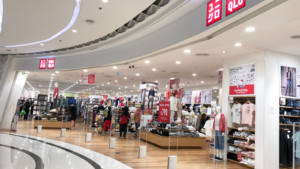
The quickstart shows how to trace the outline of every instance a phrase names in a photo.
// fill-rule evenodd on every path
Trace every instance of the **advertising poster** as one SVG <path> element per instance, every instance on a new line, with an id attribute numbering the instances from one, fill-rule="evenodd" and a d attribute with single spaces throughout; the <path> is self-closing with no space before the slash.
<path id="1" fill-rule="evenodd" d="M 201 99 L 202 91 L 198 90 L 199 91 L 193 91 L 192 93 L 191 104 L 200 104 L 201 103 Z"/>
<path id="2" fill-rule="evenodd" d="M 280 92 L 281 96 L 293 97 L 297 97 L 297 85 L 299 85 L 299 81 L 297 75 L 297 69 L 294 67 L 285 66 L 281 66 L 280 68 L 281 78 L 281 90 Z M 298 97 L 300 96 L 298 93 Z"/>
<path id="3" fill-rule="evenodd" d="M 95 82 L 95 74 L 83 74 L 81 78 L 81 82 L 80 80 L 81 84 L 94 84 Z"/>
<path id="4" fill-rule="evenodd" d="M 152 109 L 156 109 L 158 102 L 158 83 L 146 82 L 146 89 L 145 87 L 142 91 L 142 98 L 141 103 L 143 109 L 144 107 L 144 113 L 150 115 L 152 115 Z"/>
<path id="5" fill-rule="evenodd" d="M 178 90 L 179 88 L 180 78 L 177 78 L 175 79 L 170 80 L 170 89 L 173 89 L 173 87 L 172 87 L 174 83 L 177 87 Z"/>
<path id="6" fill-rule="evenodd" d="M 191 104 L 192 102 L 192 92 L 185 92 L 185 94 L 183 100 L 185 104 Z"/>
<path id="7" fill-rule="evenodd" d="M 170 123 L 170 102 L 159 102 L 159 114 L 158 121 L 161 122 Z"/>
<path id="8" fill-rule="evenodd" d="M 210 90 L 202 90 L 201 99 L 201 104 L 211 104 L 212 95 L 212 91 Z"/>
<path id="9" fill-rule="evenodd" d="M 219 71 L 218 74 L 218 84 L 222 84 L 223 75 L 223 71 Z"/>
<path id="10" fill-rule="evenodd" d="M 250 65 L 246 65 L 230 68 L 229 71 L 229 79 L 230 77 L 229 84 L 230 82 L 229 87 L 230 87 L 229 91 L 229 95 L 254 95 L 255 93 L 254 88 L 255 90 L 255 64 L 248 64 Z"/>

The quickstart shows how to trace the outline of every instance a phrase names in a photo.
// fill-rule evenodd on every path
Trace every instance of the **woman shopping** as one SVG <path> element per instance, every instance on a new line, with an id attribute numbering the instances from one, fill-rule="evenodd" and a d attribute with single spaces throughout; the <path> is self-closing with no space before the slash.
<path id="1" fill-rule="evenodd" d="M 123 138 L 124 139 L 126 139 L 127 127 L 128 121 L 129 121 L 128 119 L 130 118 L 129 111 L 128 107 L 125 107 L 124 110 L 121 115 L 120 126 L 120 135 L 119 139 L 122 139 L 122 133 L 124 133 Z"/>
<path id="2" fill-rule="evenodd" d="M 136 113 L 134 115 L 135 129 L 135 133 L 134 137 L 137 138 L 137 135 L 138 129 L 140 125 L 141 114 L 141 110 L 139 107 L 136 111 Z"/>
<path id="3" fill-rule="evenodd" d="M 104 135 L 105 131 L 106 131 L 106 127 L 108 126 L 110 131 L 112 131 L 111 124 L 112 115 L 110 114 L 112 114 L 111 111 L 111 107 L 108 107 L 108 111 L 105 117 L 106 121 L 105 119 L 103 130 L 103 133 L 100 135 Z M 110 134 L 113 135 L 114 135 L 114 133 Z"/>

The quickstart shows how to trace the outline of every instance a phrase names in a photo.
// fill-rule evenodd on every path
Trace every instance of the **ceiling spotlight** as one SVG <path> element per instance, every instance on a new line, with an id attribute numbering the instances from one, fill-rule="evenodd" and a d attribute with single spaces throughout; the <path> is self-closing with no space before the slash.
<path id="1" fill-rule="evenodd" d="M 101 85 L 104 86 L 104 84 Z"/>
<path id="2" fill-rule="evenodd" d="M 172 80 L 175 78 L 172 78 L 174 77 L 170 78 Z"/>
<path id="3" fill-rule="evenodd" d="M 52 74 L 52 76 L 55 76 L 55 74 Z"/>
<path id="4" fill-rule="evenodd" d="M 228 53 L 226 51 L 222 51 L 223 54 Z"/>
<path id="5" fill-rule="evenodd" d="M 158 81 L 154 81 L 157 83 L 158 83 Z"/>
<path id="6" fill-rule="evenodd" d="M 88 70 L 86 69 L 82 70 L 85 72 L 88 72 Z"/>
<path id="7" fill-rule="evenodd" d="M 117 82 L 117 80 L 114 81 Z"/>
<path id="8" fill-rule="evenodd" d="M 109 1 L 107 0 L 102 0 L 102 2 L 107 3 Z"/>
<path id="9" fill-rule="evenodd" d="M 132 86 L 135 87 L 135 85 Z"/>
<path id="10" fill-rule="evenodd" d="M 109 82 L 106 84 L 111 84 Z"/>
<path id="11" fill-rule="evenodd" d="M 124 77 L 124 79 L 127 79 L 127 77 Z"/>
<path id="12" fill-rule="evenodd" d="M 196 74 L 193 74 L 193 76 L 196 76 Z"/>
<path id="13" fill-rule="evenodd" d="M 119 89 L 120 91 L 120 88 Z"/>
<path id="14" fill-rule="evenodd" d="M 151 62 L 149 61 L 145 61 L 146 64 L 149 64 Z"/>
<path id="15" fill-rule="evenodd" d="M 156 71 L 155 67 L 154 69 L 153 67 L 152 71 Z"/>
<path id="16" fill-rule="evenodd" d="M 176 61 L 176 64 L 180 64 L 181 62 L 180 61 Z"/>
<path id="17" fill-rule="evenodd" d="M 76 30 L 72 30 L 72 32 L 76 33 L 78 31 Z"/>
<path id="18" fill-rule="evenodd" d="M 242 46 L 242 44 L 240 43 L 235 43 L 235 46 L 238 47 Z"/>
<path id="19" fill-rule="evenodd" d="M 113 69 L 117 69 L 117 67 L 115 66 L 113 66 Z"/>
<path id="20" fill-rule="evenodd" d="M 59 71 L 54 72 L 57 73 L 59 73 Z"/>
<path id="21" fill-rule="evenodd" d="M 39 44 L 42 46 L 44 46 L 44 44 Z"/>
<path id="22" fill-rule="evenodd" d="M 75 83 L 78 84 L 78 82 Z"/>
<path id="23" fill-rule="evenodd" d="M 125 88 L 127 88 L 126 86 Z"/>
<path id="24" fill-rule="evenodd" d="M 139 76 L 138 72 L 136 75 L 137 76 Z"/>
<path id="25" fill-rule="evenodd" d="M 98 85 L 97 87 L 99 87 Z"/>
<path id="26" fill-rule="evenodd" d="M 204 81 L 201 81 L 201 83 L 204 83 Z"/>
<path id="27" fill-rule="evenodd" d="M 192 52 L 188 49 L 184 50 L 184 53 L 188 53 Z"/>
<path id="28" fill-rule="evenodd" d="M 247 32 L 251 32 L 255 31 L 255 27 L 248 27 L 244 30 Z"/>

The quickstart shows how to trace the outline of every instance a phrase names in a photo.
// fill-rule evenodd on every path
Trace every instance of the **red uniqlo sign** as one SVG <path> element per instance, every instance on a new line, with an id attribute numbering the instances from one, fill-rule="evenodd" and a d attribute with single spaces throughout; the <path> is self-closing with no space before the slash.
<path id="1" fill-rule="evenodd" d="M 88 77 L 88 84 L 94 84 L 95 82 L 95 74 L 89 74 Z"/>
<path id="2" fill-rule="evenodd" d="M 48 64 L 47 68 L 50 69 L 54 69 L 55 67 L 55 59 L 48 59 Z"/>
<path id="3" fill-rule="evenodd" d="M 246 6 L 246 0 L 227 0 L 226 5 L 226 16 L 227 16 L 233 13 Z"/>
<path id="4" fill-rule="evenodd" d="M 159 122 L 171 123 L 170 122 L 170 102 L 159 102 L 159 119 L 158 117 Z"/>
<path id="5" fill-rule="evenodd" d="M 47 59 L 40 59 L 39 68 L 40 69 L 46 69 L 46 67 Z"/>
<path id="6" fill-rule="evenodd" d="M 221 20 L 222 16 L 222 1 L 220 0 L 211 0 L 211 1 L 207 3 L 207 26 L 209 26 L 214 23 L 220 20 Z"/>

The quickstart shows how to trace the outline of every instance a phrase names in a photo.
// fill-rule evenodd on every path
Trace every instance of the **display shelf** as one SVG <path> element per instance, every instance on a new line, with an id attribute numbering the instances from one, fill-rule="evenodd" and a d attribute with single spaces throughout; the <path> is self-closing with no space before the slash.
<path id="1" fill-rule="evenodd" d="M 241 154 L 243 156 L 247 158 L 256 159 L 254 158 L 253 157 Z M 229 153 L 238 154 L 238 153 L 230 151 L 226 151 Z"/>
<path id="2" fill-rule="evenodd" d="M 300 116 L 296 116 L 286 115 L 280 115 L 280 117 L 289 117 L 296 118 L 300 118 Z"/>
<path id="3" fill-rule="evenodd" d="M 250 167 L 248 168 L 253 168 L 254 169 L 254 166 L 253 166 L 246 164 L 240 163 L 240 162 L 229 159 L 226 160 L 234 163 L 239 164 L 243 166 Z"/>
<path id="4" fill-rule="evenodd" d="M 246 147 L 234 144 L 228 143 L 228 145 L 236 146 L 239 147 L 248 149 L 253 150 L 255 150 L 255 148 Z"/>
<path id="5" fill-rule="evenodd" d="M 256 131 L 252 130 L 242 129 L 242 131 L 254 132 Z M 228 129 L 233 129 L 238 130 L 238 128 L 234 127 L 228 127 Z M 299 115 L 299 117 L 300 117 L 300 116 Z"/>
<path id="6" fill-rule="evenodd" d="M 238 98 L 255 98 L 257 96 L 229 96 L 228 99 L 229 97 Z"/>
<path id="7" fill-rule="evenodd" d="M 235 138 L 239 139 L 248 140 L 247 138 L 234 136 L 228 135 L 228 137 Z M 255 141 L 256 140 L 250 139 L 251 141 Z"/>
<path id="8" fill-rule="evenodd" d="M 188 130 L 174 129 L 168 129 L 157 127 L 155 128 L 158 130 L 171 131 L 182 131 L 186 132 L 197 131 L 195 130 Z"/>
<path id="9" fill-rule="evenodd" d="M 278 106 L 281 108 L 292 108 L 294 107 L 284 106 Z"/>

